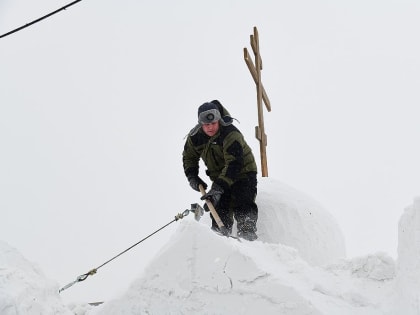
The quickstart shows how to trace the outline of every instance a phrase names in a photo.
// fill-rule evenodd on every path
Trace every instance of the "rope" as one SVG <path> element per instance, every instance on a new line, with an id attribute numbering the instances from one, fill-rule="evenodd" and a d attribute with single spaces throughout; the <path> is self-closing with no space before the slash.
<path id="1" fill-rule="evenodd" d="M 76 0 L 52 12 L 33 21 L 15 29 L 6 33 L 2 35 L 0 35 L 0 38 L 2 38 L 12 34 L 21 30 L 32 25 L 57 13 L 83 0 Z"/>
<path id="2" fill-rule="evenodd" d="M 182 213 L 177 214 L 173 220 L 147 236 L 141 240 L 131 246 L 113 257 L 107 261 L 102 264 L 98 267 L 91 270 L 86 273 L 79 276 L 72 282 L 71 282 L 59 290 L 59 294 L 60 293 L 65 290 L 74 285 L 75 283 L 80 282 L 85 280 L 90 276 L 96 274 L 98 269 L 104 266 L 120 256 L 147 239 L 160 231 L 168 226 L 174 222 L 184 218 L 184 217 L 188 215 L 191 210 L 187 209 Z"/>

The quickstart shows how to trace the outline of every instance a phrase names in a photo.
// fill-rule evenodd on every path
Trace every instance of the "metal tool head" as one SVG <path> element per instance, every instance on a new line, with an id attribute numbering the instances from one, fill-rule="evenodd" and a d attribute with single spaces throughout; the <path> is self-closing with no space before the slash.
<path id="1" fill-rule="evenodd" d="M 197 203 L 193 203 L 195 204 L 191 204 L 191 212 L 195 213 L 194 214 L 194 217 L 196 221 L 199 221 L 203 215 L 204 213 L 204 209 Z"/>

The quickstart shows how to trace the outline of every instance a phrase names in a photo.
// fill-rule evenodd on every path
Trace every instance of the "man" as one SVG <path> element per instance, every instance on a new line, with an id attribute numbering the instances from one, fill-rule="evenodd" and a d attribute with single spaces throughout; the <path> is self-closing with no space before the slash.
<path id="1" fill-rule="evenodd" d="M 211 201 L 224 225 L 231 234 L 234 217 L 237 222 L 238 237 L 251 241 L 257 239 L 256 230 L 256 225 L 258 217 L 258 208 L 255 202 L 257 191 L 257 168 L 252 151 L 237 128 L 233 125 L 233 121 L 228 112 L 219 101 L 215 100 L 202 104 L 198 109 L 198 123 L 189 133 L 183 150 L 183 163 L 184 171 L 190 185 L 194 190 L 199 191 L 200 183 L 206 189 L 207 185 L 199 176 L 199 162 L 201 158 L 207 168 L 206 173 L 213 183 L 210 190 L 200 199 L 207 199 Z M 219 229 L 216 222 L 212 216 L 212 229 L 218 231 Z"/>

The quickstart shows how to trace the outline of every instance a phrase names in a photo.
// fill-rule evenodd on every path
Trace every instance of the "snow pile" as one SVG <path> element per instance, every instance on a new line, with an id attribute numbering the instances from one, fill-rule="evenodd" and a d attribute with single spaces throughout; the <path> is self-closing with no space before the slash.
<path id="1" fill-rule="evenodd" d="M 58 292 L 58 285 L 44 276 L 40 270 L 5 243 L 0 242 L 0 314 L 10 315 L 21 314 L 71 314 L 84 315 L 117 314 L 284 314 L 293 315 L 312 314 L 369 315 L 420 314 L 420 198 L 415 199 L 413 205 L 407 208 L 399 223 L 399 258 L 397 265 L 386 253 L 376 253 L 344 260 L 344 242 L 339 229 L 334 220 L 313 200 L 291 188 L 272 180 L 265 180 L 261 183 L 258 202 L 261 215 L 258 225 L 260 240 L 252 242 L 223 237 L 211 231 L 208 214 L 198 223 L 190 216 L 179 222 L 178 228 L 169 242 L 164 246 L 125 294 L 99 306 L 85 305 L 64 306 Z"/>
<path id="2" fill-rule="evenodd" d="M 141 278 L 134 282 L 126 294 L 118 299 L 106 303 L 97 309 L 97 314 L 226 314 L 345 314 L 384 314 L 378 306 L 385 293 L 389 291 L 391 282 L 387 281 L 371 279 L 361 274 L 353 275 L 350 270 L 333 267 L 326 269 L 312 266 L 300 258 L 296 250 L 285 245 L 264 243 L 259 241 L 251 242 L 237 240 L 216 235 L 206 225 L 192 221 L 183 221 L 175 236 L 151 263 Z M 384 270 L 388 275 L 388 268 L 377 268 L 377 277 L 387 278 L 379 275 L 379 270 Z"/>
<path id="3" fill-rule="evenodd" d="M 159 314 L 195 314 L 199 313 L 218 314 L 255 314 L 263 310 L 265 314 L 274 314 L 279 309 L 292 309 L 299 310 L 301 314 L 313 312 L 313 306 L 300 296 L 291 286 L 276 279 L 261 265 L 267 259 L 264 247 L 269 245 L 240 243 L 233 238 L 228 239 L 217 235 L 210 231 L 207 226 L 191 221 L 183 221 L 175 236 L 148 267 L 145 271 L 143 277 L 135 282 L 124 297 L 106 304 L 99 310 L 99 314 L 138 314 L 142 313 Z M 278 250 L 284 247 L 279 245 L 272 248 L 270 254 L 281 257 L 285 262 L 292 261 L 290 268 L 304 268 L 305 263 L 298 259 L 295 249 L 289 249 Z M 258 262 L 255 256 L 260 256 Z M 287 266 L 278 266 L 283 269 Z"/>
<path id="4" fill-rule="evenodd" d="M 399 265 L 398 267 L 402 274 L 416 274 L 420 272 L 419 266 L 420 260 L 420 197 L 416 198 L 411 206 L 406 208 L 404 213 L 400 219 L 399 226 L 399 240 L 398 247 Z"/>
<path id="5" fill-rule="evenodd" d="M 346 260 L 341 260 L 337 262 L 326 267 L 326 269 L 336 272 L 343 271 L 354 277 L 359 278 L 363 278 L 375 280 L 379 281 L 386 280 L 390 280 L 395 278 L 395 263 L 393 259 L 385 253 L 377 253 L 375 254 L 371 254 L 364 256 Z"/>
<path id="6" fill-rule="evenodd" d="M 395 313 L 410 315 L 420 314 L 420 227 L 420 197 L 416 197 L 412 206 L 406 208 L 404 213 L 400 219 L 399 225 L 398 250 L 398 260 L 396 286 L 396 290 L 394 298 L 392 302 Z"/>
<path id="7" fill-rule="evenodd" d="M 71 314 L 71 312 L 64 306 L 58 293 L 58 284 L 53 281 L 47 279 L 39 268 L 25 259 L 19 252 L 4 242 L 0 241 L 0 314 L 4 315 L 27 314 Z"/>
<path id="8" fill-rule="evenodd" d="M 209 228 L 209 220 L 198 223 L 191 220 L 183 221 L 171 241 L 164 247 L 138 280 L 134 282 L 125 295 L 96 309 L 98 314 L 194 314 L 198 313 L 213 314 L 254 314 L 262 312 L 266 314 L 384 314 L 381 304 L 392 288 L 395 271 L 394 261 L 385 254 L 379 253 L 347 260 L 341 259 L 323 268 L 318 265 L 344 256 L 344 241 L 340 230 L 332 217 L 317 203 L 310 198 L 287 186 L 265 178 L 260 185 L 258 203 L 260 210 L 258 226 L 259 240 L 254 242 L 239 241 L 214 234 Z"/>
<path id="9" fill-rule="evenodd" d="M 289 186 L 269 178 L 261 178 L 259 181 L 259 192 L 257 198 L 257 203 L 259 207 L 258 236 L 260 241 L 277 244 L 279 243 L 290 246 L 298 250 L 301 257 L 313 265 L 323 265 L 331 262 L 338 258 L 345 258 L 345 242 L 343 234 L 335 220 L 320 204 L 308 196 Z"/>

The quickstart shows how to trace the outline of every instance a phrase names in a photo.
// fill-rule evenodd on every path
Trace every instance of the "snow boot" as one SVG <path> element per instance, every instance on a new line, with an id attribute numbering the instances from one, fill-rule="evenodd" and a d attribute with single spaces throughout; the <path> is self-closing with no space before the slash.
<path id="1" fill-rule="evenodd" d="M 226 236 L 230 236 L 232 232 L 232 227 L 229 227 L 231 228 L 225 226 L 221 228 L 223 228 L 226 229 L 222 231 L 217 225 L 213 225 L 213 223 L 211 229 L 218 234 Z"/>
<path id="2" fill-rule="evenodd" d="M 238 237 L 249 241 L 253 241 L 257 239 L 258 237 L 256 234 L 257 229 L 256 226 L 256 222 L 248 217 L 247 217 L 243 219 L 245 220 L 240 220 L 243 218 L 240 218 L 240 219 L 237 223 L 238 232 L 237 233 Z"/>
<path id="3" fill-rule="evenodd" d="M 247 231 L 241 230 L 243 231 L 238 231 L 238 237 L 249 241 L 253 241 L 257 239 L 258 237 L 255 232 L 250 230 L 251 231 Z"/>

